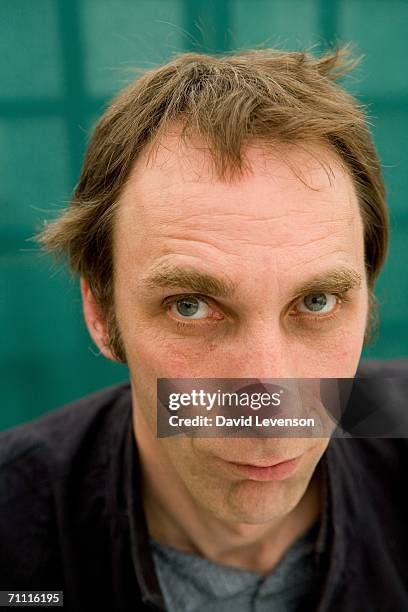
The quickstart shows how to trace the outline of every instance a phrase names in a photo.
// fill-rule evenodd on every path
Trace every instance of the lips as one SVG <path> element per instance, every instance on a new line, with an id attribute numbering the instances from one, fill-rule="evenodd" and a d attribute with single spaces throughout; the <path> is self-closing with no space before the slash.
<path id="1" fill-rule="evenodd" d="M 298 458 L 299 457 L 290 457 L 292 458 L 284 459 L 280 459 L 280 460 L 276 462 L 272 462 L 272 461 L 265 464 L 259 464 L 243 462 L 231 461 L 228 462 L 233 463 L 236 465 L 240 465 L 252 467 L 262 468 L 273 467 L 289 461 L 291 461 Z"/>
<path id="2" fill-rule="evenodd" d="M 302 457 L 298 457 L 271 465 L 261 467 L 248 464 L 242 464 L 232 463 L 230 464 L 232 469 L 239 473 L 247 479 L 257 481 L 279 481 L 284 480 L 292 475 L 296 470 Z"/>
<path id="3" fill-rule="evenodd" d="M 292 461 L 300 456 L 291 457 L 286 459 L 272 460 L 262 463 L 255 463 L 252 461 L 245 462 L 243 461 L 236 461 L 229 459 L 224 459 L 220 457 L 219 458 L 226 462 L 231 463 L 235 465 L 239 465 L 253 467 L 262 468 L 273 467 L 289 461 Z"/>
<path id="4" fill-rule="evenodd" d="M 280 481 L 290 477 L 297 469 L 301 461 L 302 455 L 296 457 L 271 464 L 271 463 L 261 465 L 240 463 L 223 460 L 220 460 L 230 473 L 237 475 L 238 474 L 246 479 L 256 481 Z"/>

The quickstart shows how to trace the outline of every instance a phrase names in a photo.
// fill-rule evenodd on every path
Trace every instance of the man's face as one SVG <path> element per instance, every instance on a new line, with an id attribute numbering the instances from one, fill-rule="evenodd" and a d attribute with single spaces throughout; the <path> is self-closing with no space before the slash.
<path id="1" fill-rule="evenodd" d="M 136 429 L 143 432 L 143 443 L 174 471 L 198 504 L 227 521 L 258 524 L 289 513 L 300 501 L 329 440 L 322 438 L 156 438 L 156 378 L 216 378 L 353 377 L 361 354 L 368 309 L 368 296 L 364 263 L 363 228 L 356 196 L 350 178 L 331 153 L 321 145 L 287 148 L 278 145 L 272 154 L 253 145 L 245 150 L 252 173 L 228 183 L 217 180 L 206 151 L 179 145 L 176 133 L 162 140 L 156 156 L 147 165 L 145 155 L 138 159 L 121 199 L 114 230 L 115 301 L 116 315 L 126 351 L 131 380 Z M 302 459 L 296 471 L 286 480 L 261 482 L 238 475 L 226 461 L 267 465 L 301 455 Z M 299 288 L 317 279 L 324 280 L 338 270 L 362 281 L 346 293 L 347 301 L 340 301 L 330 283 L 323 293 L 326 304 L 313 311 L 313 299 L 317 292 L 299 293 Z M 194 288 L 176 279 L 185 271 L 194 279 Z M 206 275 L 207 285 L 199 284 L 198 275 Z M 218 282 L 208 283 L 208 277 L 214 277 Z"/>

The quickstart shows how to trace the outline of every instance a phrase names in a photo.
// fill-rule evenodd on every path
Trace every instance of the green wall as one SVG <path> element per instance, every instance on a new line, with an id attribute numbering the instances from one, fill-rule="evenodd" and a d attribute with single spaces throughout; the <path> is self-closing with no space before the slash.
<path id="1" fill-rule="evenodd" d="M 369 107 L 375 140 L 384 166 L 392 221 L 392 238 L 388 260 L 377 288 L 382 320 L 378 342 L 363 355 L 379 358 L 408 357 L 408 327 L 405 320 L 408 303 L 407 247 L 408 209 L 406 205 L 408 154 L 405 144 L 408 132 L 408 80 L 406 75 L 408 2 L 393 0 L 216 0 L 2 0 L 0 6 L 0 155 L 1 177 L 0 268 L 1 374 L 2 408 L 0 412 L 0 429 L 27 421 L 72 399 L 127 378 L 127 368 L 97 356 L 82 319 L 78 282 L 70 280 L 65 269 L 53 266 L 50 257 L 39 254 L 37 246 L 28 240 L 43 220 L 53 217 L 68 201 L 78 177 L 86 141 L 93 124 L 112 95 L 132 78 L 132 66 L 150 67 L 169 58 L 173 52 L 185 50 L 218 51 L 262 45 L 292 48 L 315 45 L 318 51 L 332 41 L 355 41 L 358 51 L 366 54 L 366 60 L 346 85 Z"/>

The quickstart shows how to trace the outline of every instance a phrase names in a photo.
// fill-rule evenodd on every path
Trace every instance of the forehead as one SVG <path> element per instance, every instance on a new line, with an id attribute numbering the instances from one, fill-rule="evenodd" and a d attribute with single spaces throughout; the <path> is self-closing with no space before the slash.
<path id="1" fill-rule="evenodd" d="M 145 263 L 173 253 L 216 260 L 216 249 L 226 252 L 227 256 L 240 256 L 247 259 L 261 251 L 288 269 L 293 265 L 300 266 L 314 257 L 347 253 L 355 260 L 362 255 L 362 227 L 357 198 L 351 178 L 336 155 L 325 144 L 309 143 L 293 146 L 280 144 L 268 149 L 258 144 L 247 146 L 243 152 L 247 170 L 243 176 L 229 180 L 219 180 L 209 153 L 201 141 L 183 143 L 175 132 L 163 138 L 151 156 L 148 150 L 137 160 L 122 195 L 115 222 L 115 249 L 131 253 L 139 263 Z"/>

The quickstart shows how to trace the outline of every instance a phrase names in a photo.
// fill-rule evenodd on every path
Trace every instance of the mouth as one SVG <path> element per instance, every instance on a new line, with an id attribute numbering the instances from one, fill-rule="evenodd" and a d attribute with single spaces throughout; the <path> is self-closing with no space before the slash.
<path id="1" fill-rule="evenodd" d="M 266 465 L 260 465 L 237 462 L 233 462 L 222 460 L 231 467 L 231 469 L 251 480 L 264 481 L 277 481 L 286 479 L 293 474 L 299 465 L 302 456 L 298 456 L 293 458 L 284 460 Z"/>
<path id="2" fill-rule="evenodd" d="M 289 461 L 294 461 L 292 460 L 299 458 L 297 457 L 291 457 L 293 458 L 285 459 L 281 459 L 278 461 L 265 463 L 264 465 L 253 463 L 240 462 L 234 461 L 229 463 L 234 463 L 235 465 L 239 465 L 255 467 L 262 468 L 273 467 Z"/>

